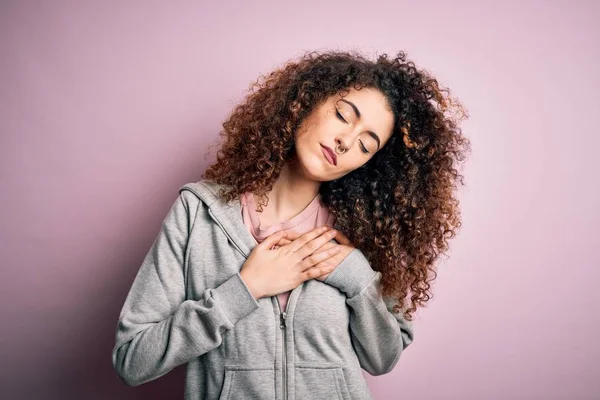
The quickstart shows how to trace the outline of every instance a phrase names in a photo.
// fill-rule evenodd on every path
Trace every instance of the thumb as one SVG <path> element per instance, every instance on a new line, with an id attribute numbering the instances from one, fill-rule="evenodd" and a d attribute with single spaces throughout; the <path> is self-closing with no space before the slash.
<path id="1" fill-rule="evenodd" d="M 276 244 L 283 238 L 286 236 L 286 231 L 282 230 L 280 230 L 270 235 L 261 242 L 258 246 L 262 246 L 261 247 L 266 249 L 270 249 Z"/>
<path id="2" fill-rule="evenodd" d="M 278 247 L 284 246 L 291 243 L 292 241 L 288 239 L 288 236 L 290 235 L 286 235 L 286 237 L 279 240 L 279 242 L 277 244 Z"/>

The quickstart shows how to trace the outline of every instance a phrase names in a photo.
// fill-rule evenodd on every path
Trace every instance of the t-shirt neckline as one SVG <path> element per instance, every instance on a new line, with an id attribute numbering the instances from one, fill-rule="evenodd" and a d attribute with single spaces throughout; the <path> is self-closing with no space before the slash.
<path id="1" fill-rule="evenodd" d="M 261 226 L 260 221 L 259 213 L 256 212 L 256 203 L 253 194 L 247 191 L 246 196 L 248 210 L 251 220 L 253 226 L 258 228 L 257 236 L 261 237 L 265 237 L 279 230 L 285 230 L 290 229 L 296 226 L 306 219 L 311 215 L 318 210 L 321 205 L 320 202 L 320 194 L 318 193 L 308 205 L 301 212 L 290 219 L 264 228 Z"/>

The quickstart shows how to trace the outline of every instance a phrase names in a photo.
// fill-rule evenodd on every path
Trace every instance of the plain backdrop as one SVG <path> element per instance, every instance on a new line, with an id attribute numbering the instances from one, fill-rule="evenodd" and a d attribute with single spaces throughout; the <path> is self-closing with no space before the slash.
<path id="1" fill-rule="evenodd" d="M 472 153 L 463 170 L 467 185 L 460 190 L 463 225 L 446 256 L 439 260 L 433 300 L 416 315 L 416 337 L 392 373 L 375 378 L 365 373 L 375 399 L 600 399 L 600 294 L 598 145 L 600 3 L 593 1 L 315 1 L 1 1 L 0 5 L 0 386 L 2 399 L 182 399 L 185 366 L 135 389 L 124 386 L 112 368 L 111 357 L 118 314 L 135 275 L 181 185 L 196 180 L 214 158 L 204 157 L 231 108 L 244 97 L 251 82 L 306 50 L 353 49 L 372 55 L 405 50 L 418 67 L 431 71 L 467 107 L 470 116 L 462 128 L 472 143 Z"/>

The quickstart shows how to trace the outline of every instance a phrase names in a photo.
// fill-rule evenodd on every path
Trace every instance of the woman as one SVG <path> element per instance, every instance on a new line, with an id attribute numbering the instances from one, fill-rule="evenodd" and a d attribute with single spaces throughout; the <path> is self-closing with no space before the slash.
<path id="1" fill-rule="evenodd" d="M 436 80 L 410 63 L 402 51 L 391 60 L 385 54 L 372 61 L 354 52 L 311 52 L 271 73 L 243 103 L 237 106 L 224 124 L 224 142 L 201 181 L 183 185 L 133 283 L 119 317 L 112 359 L 115 370 L 127 386 L 136 386 L 160 377 L 187 362 L 185 399 L 371 399 L 361 368 L 376 376 L 390 372 L 414 337 L 412 313 L 428 300 L 433 264 L 461 223 L 453 189 L 460 176 L 455 168 L 470 146 L 448 111 L 463 109 L 440 89 Z"/>

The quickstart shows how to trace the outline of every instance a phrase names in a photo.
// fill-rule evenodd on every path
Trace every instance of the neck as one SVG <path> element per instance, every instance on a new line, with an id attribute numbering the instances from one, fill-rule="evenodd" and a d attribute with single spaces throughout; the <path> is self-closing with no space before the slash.
<path id="1" fill-rule="evenodd" d="M 261 215 L 261 221 L 269 225 L 288 220 L 297 215 L 308 206 L 313 199 L 318 195 L 320 182 L 308 179 L 304 177 L 296 166 L 297 160 L 293 159 L 284 165 L 279 176 L 275 182 L 271 191 L 267 192 L 269 200 L 267 206 L 263 207 L 263 211 Z"/>

